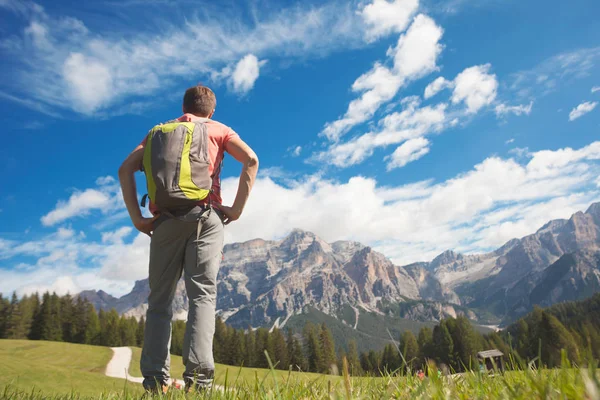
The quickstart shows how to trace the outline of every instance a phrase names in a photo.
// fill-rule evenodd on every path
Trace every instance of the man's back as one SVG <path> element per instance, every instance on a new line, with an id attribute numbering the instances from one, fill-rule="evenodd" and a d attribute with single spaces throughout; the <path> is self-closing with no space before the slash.
<path id="1" fill-rule="evenodd" d="M 209 162 L 208 172 L 213 177 L 212 182 L 212 191 L 210 195 L 210 199 L 213 204 L 222 204 L 222 200 L 220 182 L 220 177 L 221 167 L 228 142 L 235 138 L 239 139 L 239 135 L 231 128 L 213 119 L 198 117 L 189 113 L 187 113 L 172 121 L 189 122 L 201 122 L 206 124 L 208 137 L 208 150 Z M 160 212 L 158 207 L 151 202 L 149 208 L 154 215 Z M 146 145 L 147 135 L 141 143 L 142 147 Z"/>

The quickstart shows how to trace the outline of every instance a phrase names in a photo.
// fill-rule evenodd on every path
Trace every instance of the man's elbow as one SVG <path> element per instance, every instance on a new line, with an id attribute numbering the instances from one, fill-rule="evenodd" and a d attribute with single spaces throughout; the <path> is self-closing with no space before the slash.
<path id="1" fill-rule="evenodd" d="M 246 164 L 249 168 L 253 168 L 258 169 L 259 163 L 259 161 L 257 156 L 255 153 L 251 153 L 248 157 L 246 163 Z"/>
<path id="2" fill-rule="evenodd" d="M 133 174 L 134 172 L 129 164 L 126 161 L 122 163 L 118 170 L 118 176 L 121 181 L 125 176 Z"/>

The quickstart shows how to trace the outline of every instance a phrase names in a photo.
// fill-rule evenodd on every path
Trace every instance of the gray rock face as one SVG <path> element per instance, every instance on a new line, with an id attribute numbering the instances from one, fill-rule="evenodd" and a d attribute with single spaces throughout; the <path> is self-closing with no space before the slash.
<path id="1" fill-rule="evenodd" d="M 224 257 L 219 274 L 217 308 L 220 315 L 230 324 L 237 327 L 283 325 L 288 318 L 309 306 L 331 315 L 336 315 L 345 305 L 371 312 L 381 313 L 382 300 L 388 303 L 409 300 L 427 300 L 443 302 L 461 302 L 454 292 L 442 286 L 432 274 L 421 266 L 415 265 L 405 268 L 396 266 L 381 254 L 359 243 L 342 241 L 328 244 L 312 233 L 296 230 L 280 241 L 267 241 L 258 239 L 225 246 Z M 101 297 L 97 292 L 80 293 L 100 308 L 107 309 L 114 307 L 119 313 L 141 317 L 147 310 L 148 280 L 137 281 L 131 293 L 118 299 Z M 173 306 L 174 318 L 185 318 L 187 311 L 187 300 L 183 281 L 179 281 Z"/>
<path id="2" fill-rule="evenodd" d="M 219 274 L 217 308 L 220 315 L 232 325 L 238 327 L 284 325 L 288 318 L 310 306 L 335 317 L 343 307 L 377 313 L 385 312 L 385 305 L 410 301 L 411 308 L 404 308 L 404 317 L 419 320 L 434 319 L 463 312 L 476 320 L 470 308 L 483 308 L 501 317 L 515 315 L 535 304 L 549 305 L 559 301 L 576 298 L 577 293 L 591 294 L 600 290 L 597 257 L 600 251 L 600 203 L 595 203 L 584 213 L 578 212 L 568 220 L 553 220 L 533 234 L 520 239 L 513 239 L 494 252 L 477 255 L 465 255 L 451 251 L 444 252 L 430 262 L 417 263 L 406 266 L 397 266 L 381 254 L 357 242 L 341 241 L 328 244 L 313 233 L 295 230 L 281 241 L 267 241 L 260 239 L 225 246 L 224 257 Z M 114 307 L 121 313 L 138 317 L 145 314 L 149 290 L 147 279 L 136 283 L 131 293 L 117 299 L 103 292 L 88 291 L 80 293 L 99 308 L 108 309 Z M 174 318 L 183 319 L 187 314 L 187 299 L 184 286 L 181 280 L 178 285 L 173 306 Z M 412 301 L 428 303 L 420 305 Z"/>
<path id="3" fill-rule="evenodd" d="M 551 305 L 562 297 L 556 295 L 545 303 L 530 302 L 529 295 L 544 276 L 543 272 L 565 255 L 582 251 L 595 252 L 600 250 L 600 203 L 594 203 L 586 213 L 578 212 L 569 219 L 550 221 L 535 233 L 516 240 L 512 240 L 496 251 L 488 254 L 472 256 L 463 256 L 449 252 L 444 253 L 433 261 L 427 268 L 443 283 L 455 290 L 464 305 L 472 307 L 485 308 L 500 316 L 513 315 L 528 311 L 533 304 Z M 587 280 L 580 280 L 580 290 L 593 293 L 593 283 L 589 283 L 590 288 L 586 288 Z M 550 291 L 555 289 L 546 282 L 545 287 Z M 573 273 L 586 274 L 582 270 Z"/>

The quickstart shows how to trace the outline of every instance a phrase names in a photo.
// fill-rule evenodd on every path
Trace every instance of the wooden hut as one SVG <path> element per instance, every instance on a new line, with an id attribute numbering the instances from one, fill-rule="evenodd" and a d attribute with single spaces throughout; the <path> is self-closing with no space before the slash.
<path id="1" fill-rule="evenodd" d="M 504 367 L 503 358 L 504 354 L 500 351 L 496 349 L 491 350 L 483 351 L 476 353 L 481 366 L 488 372 L 493 372 L 497 371 L 502 372 L 504 371 Z"/>

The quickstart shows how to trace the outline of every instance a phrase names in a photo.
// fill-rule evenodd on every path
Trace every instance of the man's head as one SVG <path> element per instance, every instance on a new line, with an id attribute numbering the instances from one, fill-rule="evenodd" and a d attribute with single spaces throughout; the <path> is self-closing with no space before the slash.
<path id="1" fill-rule="evenodd" d="M 210 88 L 201 85 L 197 85 L 186 90 L 183 100 L 183 112 L 192 114 L 201 117 L 212 117 L 216 106 L 216 96 Z"/>

